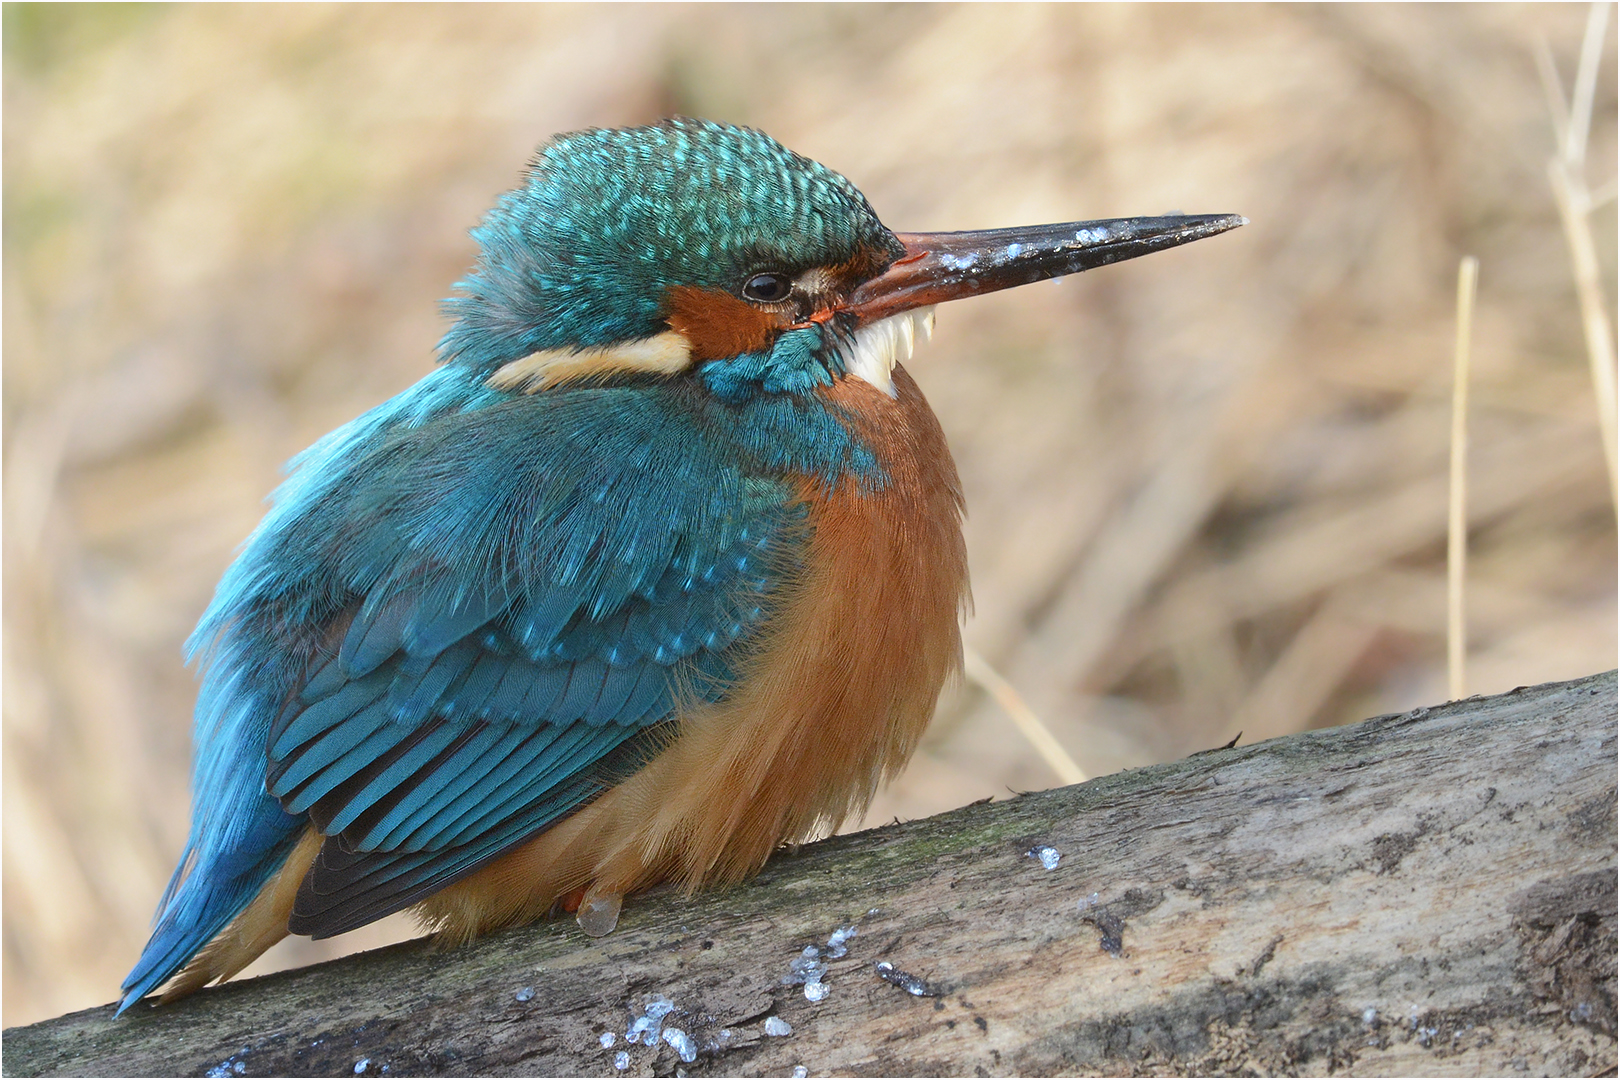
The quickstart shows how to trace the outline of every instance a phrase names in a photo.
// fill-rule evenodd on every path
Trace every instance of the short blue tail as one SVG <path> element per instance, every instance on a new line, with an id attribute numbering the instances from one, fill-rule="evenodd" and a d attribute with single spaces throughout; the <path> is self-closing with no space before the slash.
<path id="1" fill-rule="evenodd" d="M 262 794 L 262 803 L 239 837 L 192 837 L 159 907 L 152 934 L 140 958 L 123 983 L 119 1014 L 169 979 L 246 907 L 289 855 L 305 822 L 284 812 L 274 800 Z"/>

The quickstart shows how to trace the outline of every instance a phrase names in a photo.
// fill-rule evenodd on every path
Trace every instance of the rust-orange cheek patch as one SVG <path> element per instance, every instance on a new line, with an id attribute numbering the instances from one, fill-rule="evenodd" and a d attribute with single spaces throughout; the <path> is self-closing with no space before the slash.
<path id="1" fill-rule="evenodd" d="M 667 294 L 667 324 L 690 343 L 692 360 L 697 362 L 734 357 L 766 348 L 787 322 L 785 315 L 756 307 L 731 294 L 682 285 L 672 287 Z"/>

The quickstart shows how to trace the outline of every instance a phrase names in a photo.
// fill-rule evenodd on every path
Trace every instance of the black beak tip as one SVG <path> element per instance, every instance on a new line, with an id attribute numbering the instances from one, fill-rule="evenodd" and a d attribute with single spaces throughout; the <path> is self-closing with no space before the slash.
<path id="1" fill-rule="evenodd" d="M 1062 273 L 1072 273 L 1180 246 L 1236 229 L 1249 223 L 1249 218 L 1235 214 L 1215 214 L 1203 215 L 1172 214 L 1157 217 L 1117 219 L 1087 223 L 1075 223 L 1073 237 L 1055 246 L 1052 252 L 1054 266 L 1062 265 Z"/>
<path id="2" fill-rule="evenodd" d="M 1196 239 L 1220 234 L 1249 224 L 1250 220 L 1244 216 L 1236 214 L 1194 215 L 1175 213 L 1155 219 L 1143 219 L 1142 224 L 1150 229 L 1154 228 L 1168 234 Z"/>

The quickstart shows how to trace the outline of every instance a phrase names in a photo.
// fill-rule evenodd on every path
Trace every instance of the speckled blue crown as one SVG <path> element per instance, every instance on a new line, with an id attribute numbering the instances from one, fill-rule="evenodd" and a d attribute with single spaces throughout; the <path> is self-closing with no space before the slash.
<path id="1" fill-rule="evenodd" d="M 850 181 L 755 130 L 680 117 L 642 128 L 595 129 L 558 136 L 541 148 L 523 186 L 503 196 L 472 234 L 482 248 L 478 264 L 445 307 L 457 321 L 439 345 L 443 358 L 486 368 L 543 348 L 602 345 L 661 332 L 667 288 L 677 284 L 734 291 L 748 275 L 766 267 L 791 271 L 845 262 L 869 251 L 896 258 L 903 250 Z"/>

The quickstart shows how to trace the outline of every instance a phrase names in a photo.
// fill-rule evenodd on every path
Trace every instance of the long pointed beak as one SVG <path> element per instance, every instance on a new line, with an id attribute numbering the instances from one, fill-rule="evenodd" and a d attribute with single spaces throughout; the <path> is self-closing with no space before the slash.
<path id="1" fill-rule="evenodd" d="M 1072 274 L 1203 239 L 1249 223 L 1239 215 L 1176 215 L 1172 216 L 1116 219 L 963 232 L 896 234 L 908 253 L 856 290 L 843 310 L 864 324 L 910 309 Z"/>

